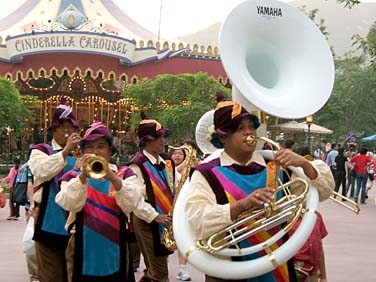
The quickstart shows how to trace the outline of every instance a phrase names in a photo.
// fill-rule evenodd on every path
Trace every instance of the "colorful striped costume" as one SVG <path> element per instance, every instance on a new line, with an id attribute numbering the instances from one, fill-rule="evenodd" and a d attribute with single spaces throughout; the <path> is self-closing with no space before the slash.
<path id="1" fill-rule="evenodd" d="M 127 220 L 126 216 L 117 204 L 114 194 L 115 190 L 110 181 L 105 179 L 95 180 L 88 177 L 87 184 L 87 195 L 86 202 L 82 210 L 76 214 L 75 229 L 74 261 L 73 272 L 73 281 L 81 282 L 90 281 L 112 282 L 123 281 L 134 281 L 133 271 L 130 264 L 130 255 L 128 245 L 128 233 L 126 224 Z M 117 174 L 120 178 L 125 179 L 135 174 L 128 167 L 119 167 Z M 80 175 L 80 169 L 74 169 L 63 176 L 62 180 L 67 181 Z"/>
<path id="2" fill-rule="evenodd" d="M 266 182 L 270 188 L 270 183 L 274 181 L 273 173 L 268 173 L 269 169 L 257 164 L 252 164 L 248 166 L 242 166 L 234 164 L 227 166 L 221 166 L 219 157 L 207 163 L 204 163 L 195 168 L 205 177 L 208 182 L 216 197 L 218 204 L 225 204 L 234 202 L 243 198 L 250 194 L 257 189 L 267 187 Z M 294 266 L 285 264 L 277 268 L 271 272 L 257 277 L 245 280 L 236 280 L 236 281 L 259 282 L 280 282 L 295 281 L 293 277 L 289 277 L 290 269 Z M 280 228 L 274 228 L 267 231 L 263 231 L 239 243 L 240 248 L 245 248 L 257 244 L 266 240 L 275 234 Z M 242 260 L 249 260 L 265 255 L 265 251 L 262 251 L 257 254 L 253 254 L 240 258 Z M 282 244 L 281 240 L 271 247 L 272 251 L 279 247 L 277 244 Z M 282 196 L 281 192 L 278 192 L 277 199 Z M 232 260 L 240 260 L 237 257 Z"/>
<path id="3" fill-rule="evenodd" d="M 172 207 L 173 199 L 175 191 L 175 168 L 173 162 L 165 155 L 161 155 L 166 162 L 166 165 L 162 164 L 158 167 L 154 165 L 146 158 L 144 154 L 139 153 L 132 162 L 140 167 L 146 187 L 147 198 L 147 202 L 153 206 L 159 214 L 168 214 Z M 153 221 L 151 224 L 153 233 L 155 254 L 157 256 L 162 256 L 170 254 L 172 253 L 167 250 L 161 242 L 161 237 L 164 226 Z"/>
<path id="4" fill-rule="evenodd" d="M 67 163 L 61 172 L 49 181 L 46 182 L 35 188 L 34 192 L 43 187 L 42 198 L 40 205 L 40 210 L 37 218 L 33 240 L 44 244 L 47 246 L 54 248 L 60 248 L 65 249 L 69 239 L 69 234 L 64 228 L 68 213 L 55 203 L 55 198 L 60 189 L 59 180 L 63 174 L 73 169 L 76 161 L 73 157 L 69 156 L 67 158 Z M 51 144 L 38 144 L 33 148 L 41 151 L 49 155 L 55 154 L 59 151 L 54 151 Z"/>

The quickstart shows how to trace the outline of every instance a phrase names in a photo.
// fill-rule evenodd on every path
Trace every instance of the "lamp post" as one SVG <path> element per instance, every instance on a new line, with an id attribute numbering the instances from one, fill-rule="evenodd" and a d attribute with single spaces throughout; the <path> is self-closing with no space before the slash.
<path id="1" fill-rule="evenodd" d="M 307 144 L 310 151 L 310 152 L 312 151 L 311 148 L 311 132 L 310 127 L 311 129 L 311 125 L 313 122 L 313 115 L 311 115 L 306 117 L 306 122 L 308 126 L 307 137 Z"/>

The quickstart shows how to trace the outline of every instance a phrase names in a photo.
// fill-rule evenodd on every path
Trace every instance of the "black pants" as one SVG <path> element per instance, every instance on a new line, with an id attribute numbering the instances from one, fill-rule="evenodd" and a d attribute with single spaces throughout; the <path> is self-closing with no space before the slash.
<path id="1" fill-rule="evenodd" d="M 334 191 L 337 192 L 339 191 L 339 187 L 342 185 L 342 195 L 345 196 L 346 196 L 346 175 L 345 171 L 337 171 L 339 170 L 335 171 L 335 187 Z"/>
<path id="2" fill-rule="evenodd" d="M 19 203 L 17 203 L 13 202 L 13 188 L 12 188 L 9 200 L 10 210 L 10 216 L 13 216 L 17 218 L 20 217 L 20 207 Z"/>

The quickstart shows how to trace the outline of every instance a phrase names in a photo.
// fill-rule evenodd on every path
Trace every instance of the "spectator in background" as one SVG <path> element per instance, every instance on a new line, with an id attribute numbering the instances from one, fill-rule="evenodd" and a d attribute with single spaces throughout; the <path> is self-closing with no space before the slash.
<path id="1" fill-rule="evenodd" d="M 314 158 L 308 146 L 303 146 L 298 149 L 298 154 L 305 157 L 307 160 L 312 161 L 314 160 Z"/>
<path id="2" fill-rule="evenodd" d="M 356 172 L 353 170 L 354 164 L 349 161 L 347 162 L 348 170 L 348 175 L 346 187 L 346 194 L 350 189 L 350 193 L 349 196 L 352 200 L 354 198 L 355 190 L 355 186 Z M 355 148 L 355 147 L 350 145 L 349 150 L 348 150 L 344 153 L 345 155 L 348 159 L 349 160 L 357 154 Z"/>
<path id="3" fill-rule="evenodd" d="M 324 154 L 321 148 L 317 148 L 314 152 L 314 158 L 318 160 L 324 160 L 324 161 L 326 160 L 322 158 L 324 158 Z"/>
<path id="4" fill-rule="evenodd" d="M 338 150 L 338 155 L 335 159 L 335 168 L 336 166 L 335 175 L 335 187 L 334 191 L 337 192 L 339 191 L 339 188 L 342 184 L 342 195 L 346 197 L 346 181 L 348 174 L 348 167 L 347 163 L 348 161 L 347 157 L 344 156 L 344 148 L 340 147 Z M 341 200 L 344 201 L 344 199 Z"/>
<path id="5" fill-rule="evenodd" d="M 284 143 L 284 147 L 287 149 L 289 149 L 293 151 L 295 150 L 295 141 L 292 139 L 286 139 Z"/>
<path id="6" fill-rule="evenodd" d="M 333 176 L 335 176 L 335 158 L 337 157 L 338 153 L 337 148 L 338 150 L 338 145 L 336 143 L 332 143 L 331 146 L 331 148 L 327 154 L 326 161 L 327 165 L 329 166 L 332 172 Z"/>
<path id="7" fill-rule="evenodd" d="M 180 149 L 171 149 L 169 152 L 170 158 L 174 161 L 177 172 L 179 172 L 179 178 L 184 171 L 184 167 L 185 163 L 184 162 L 186 158 L 186 153 L 184 150 Z M 177 277 L 178 280 L 186 281 L 190 281 L 192 279 L 191 278 L 187 270 L 187 259 L 178 250 L 179 262 L 179 267 Z M 187 143 L 183 145 L 187 145 L 193 148 L 193 146 Z"/>
<path id="8" fill-rule="evenodd" d="M 16 220 L 20 217 L 19 210 L 19 204 L 13 202 L 13 190 L 15 182 L 15 181 L 18 171 L 21 162 L 20 157 L 15 157 L 13 161 L 13 165 L 10 169 L 7 177 L 4 178 L 0 180 L 1 183 L 3 184 L 7 182 L 8 182 L 8 186 L 10 189 L 9 203 L 10 207 L 10 216 L 6 219 L 9 220 Z"/>
<path id="9" fill-rule="evenodd" d="M 355 171 L 356 175 L 356 180 L 357 184 L 356 188 L 355 199 L 356 203 L 358 200 L 359 194 L 361 191 L 361 199 L 360 197 L 361 204 L 365 204 L 366 196 L 366 185 L 368 177 L 368 166 L 372 163 L 372 159 L 371 157 L 366 155 L 368 151 L 367 147 L 362 147 L 360 150 L 360 154 L 359 154 L 355 156 L 350 160 L 354 165 L 353 170 Z"/>
<path id="10" fill-rule="evenodd" d="M 366 190 L 366 199 L 368 199 L 368 192 L 372 187 L 374 180 L 374 173 L 375 161 L 375 157 L 374 153 L 370 152 L 369 153 L 368 155 L 372 158 L 372 162 L 368 167 L 368 178 Z"/>
<path id="11" fill-rule="evenodd" d="M 35 205 L 33 197 L 33 177 L 29 168 L 28 163 L 26 163 L 27 171 L 27 197 L 28 199 L 25 206 L 26 216 L 26 223 L 27 221 L 27 224 L 31 217 L 33 217 L 34 211 L 34 207 Z M 30 282 L 37 282 L 39 281 L 38 277 L 37 266 L 36 256 L 35 253 L 33 254 L 26 254 L 26 261 Z"/>

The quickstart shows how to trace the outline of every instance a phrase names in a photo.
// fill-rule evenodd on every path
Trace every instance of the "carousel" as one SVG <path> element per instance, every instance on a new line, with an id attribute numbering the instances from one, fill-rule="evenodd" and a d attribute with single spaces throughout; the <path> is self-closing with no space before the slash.
<path id="1" fill-rule="evenodd" d="M 97 119 L 101 120 L 117 134 L 123 134 L 128 125 L 130 117 L 135 110 L 132 101 L 121 95 L 122 91 L 131 84 L 137 84 L 140 79 L 145 78 L 152 79 L 161 74 L 172 74 L 205 72 L 224 84 L 229 82 L 220 60 L 217 47 L 201 46 L 162 38 L 146 29 L 133 20 L 112 1 L 92 1 L 88 0 L 74 1 L 25 0 L 16 2 L 20 4 L 5 18 L 0 19 L 0 75 L 14 82 L 22 96 L 34 97 L 34 103 L 30 103 L 30 107 L 35 114 L 35 119 L 25 133 L 31 137 L 35 131 L 42 132 L 50 125 L 53 111 L 63 98 L 73 109 L 82 127 L 87 126 Z"/>

